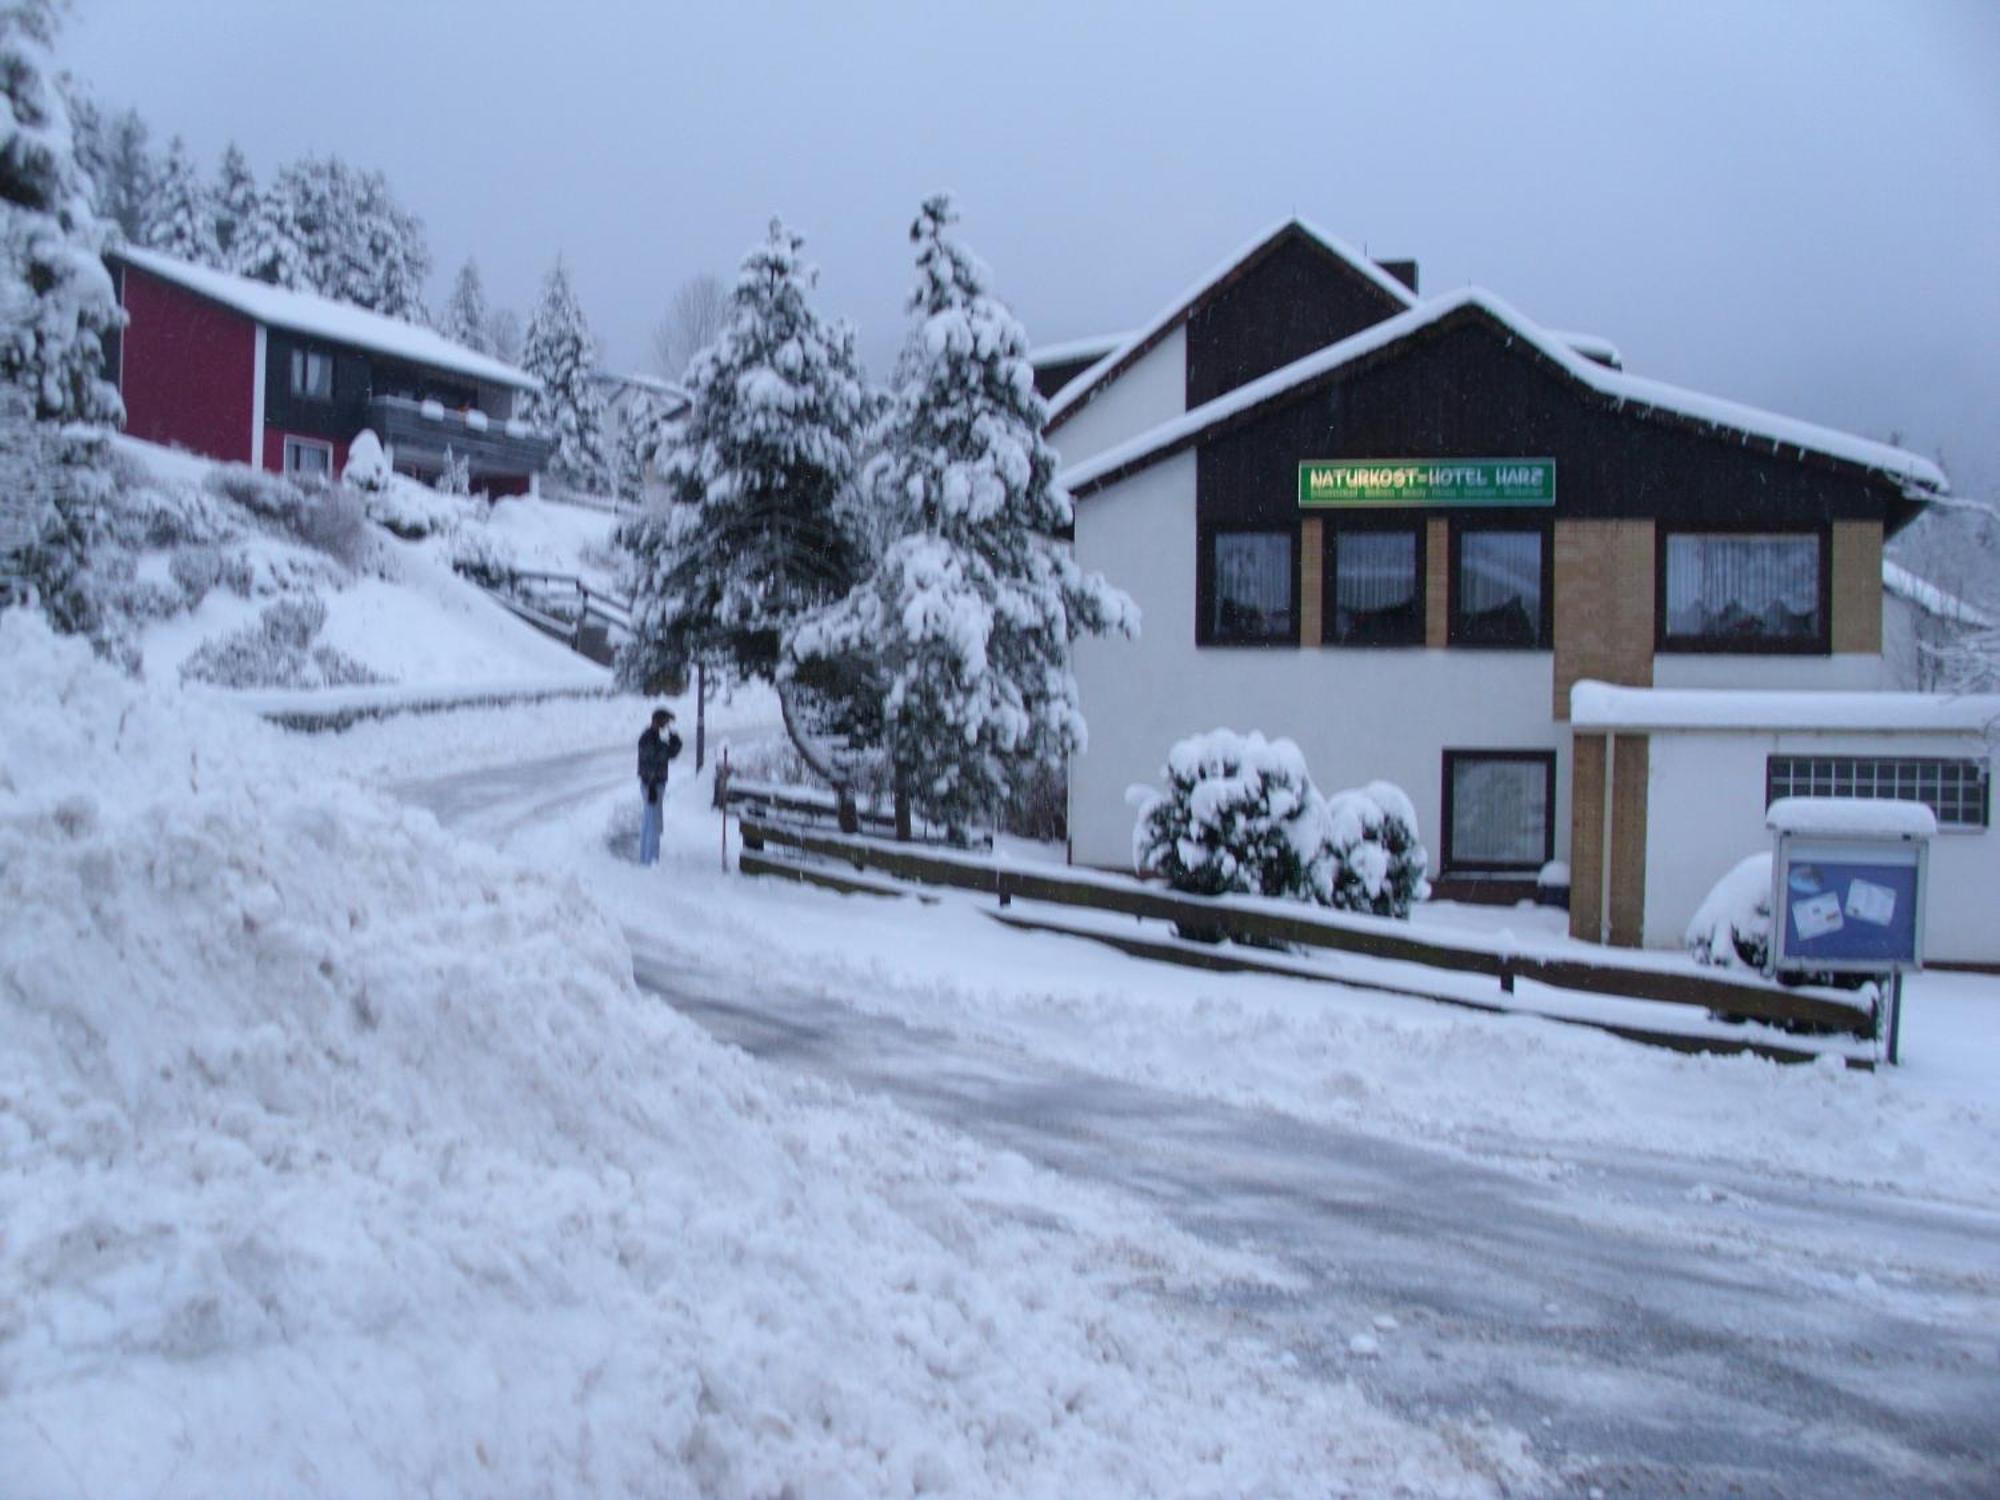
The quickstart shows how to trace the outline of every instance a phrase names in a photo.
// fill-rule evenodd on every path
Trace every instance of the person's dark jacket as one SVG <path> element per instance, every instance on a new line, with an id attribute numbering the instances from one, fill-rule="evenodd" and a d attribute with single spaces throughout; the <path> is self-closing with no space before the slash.
<path id="1" fill-rule="evenodd" d="M 670 728 L 664 737 L 649 726 L 638 739 L 638 774 L 649 800 L 653 800 L 658 788 L 664 786 L 668 779 L 670 763 L 682 750 L 682 740 Z"/>

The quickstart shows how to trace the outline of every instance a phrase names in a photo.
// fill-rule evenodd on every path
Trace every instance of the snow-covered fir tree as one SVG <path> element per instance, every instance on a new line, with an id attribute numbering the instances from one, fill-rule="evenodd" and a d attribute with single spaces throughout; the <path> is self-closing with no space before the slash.
<path id="1" fill-rule="evenodd" d="M 395 318 L 426 325 L 431 321 L 421 293 L 433 265 L 421 221 L 396 201 L 382 172 L 370 171 L 350 180 L 351 196 L 344 208 L 349 223 L 346 274 L 340 290 L 331 295 Z"/>
<path id="2" fill-rule="evenodd" d="M 245 276 L 283 288 L 308 291 L 319 290 L 298 200 L 289 181 L 275 179 L 257 197 L 254 209 L 238 231 L 231 253 L 232 269 Z"/>
<path id="3" fill-rule="evenodd" d="M 476 261 L 468 259 L 458 271 L 450 296 L 444 308 L 440 331 L 447 337 L 467 347 L 483 353 L 492 352 L 488 328 L 488 310 Z"/>
<path id="4" fill-rule="evenodd" d="M 199 265 L 220 266 L 220 252 L 215 237 L 215 217 L 205 189 L 180 137 L 173 138 L 158 170 L 156 190 L 147 230 L 149 247 Z"/>
<path id="5" fill-rule="evenodd" d="M 68 106 L 51 57 L 58 25 L 55 0 L 14 0 L 0 7 L 0 243 L 0 467 L 32 534 L 24 568 L 53 623 L 61 629 L 90 635 L 104 649 L 90 567 L 108 491 L 107 431 L 124 416 L 118 393 L 102 376 L 105 339 L 125 321 L 101 257 L 108 234 L 89 203 L 91 184 L 76 162 Z"/>
<path id="6" fill-rule="evenodd" d="M 144 244 L 156 169 L 150 150 L 148 126 L 134 109 L 115 114 L 105 112 L 82 85 L 70 79 L 63 84 L 72 130 L 73 154 L 78 169 L 89 181 L 91 206 L 108 234 Z"/>
<path id="7" fill-rule="evenodd" d="M 215 186 L 209 197 L 214 239 L 218 249 L 218 264 L 226 268 L 235 264 L 236 246 L 257 210 L 257 189 L 255 179 L 246 157 L 235 143 L 231 142 L 223 153 Z"/>
<path id="8" fill-rule="evenodd" d="M 560 257 L 545 281 L 542 298 L 527 328 L 522 353 L 522 367 L 541 382 L 540 389 L 528 395 L 527 418 L 556 441 L 548 472 L 559 481 L 585 492 L 604 494 L 613 486 L 606 437 L 606 416 L 602 396 L 592 375 L 596 365 L 596 345 Z"/>
<path id="9" fill-rule="evenodd" d="M 820 318 L 808 303 L 817 272 L 801 258 L 802 239 L 774 219 L 766 239 L 745 257 L 729 300 L 723 331 L 690 365 L 686 380 L 691 407 L 664 433 L 655 466 L 670 503 L 627 524 L 619 535 L 633 558 L 633 639 L 619 660 L 622 679 L 639 688 L 698 660 L 724 666 L 733 676 L 773 679 L 786 637 L 802 619 L 844 597 L 861 572 L 855 522 L 858 451 L 872 407 L 849 326 Z"/>
<path id="10" fill-rule="evenodd" d="M 37 420 L 112 425 L 122 419 L 122 405 L 115 389 L 103 377 L 105 338 L 125 321 L 101 256 L 107 233 L 91 210 L 88 181 L 75 162 L 66 101 L 57 83 L 51 52 L 56 31 L 54 0 L 14 0 L 0 9 L 0 97 L 7 107 L 0 117 L 0 275 L 0 377 L 27 392 Z"/>
<path id="11" fill-rule="evenodd" d="M 1055 455 L 1042 438 L 1046 407 L 1035 392 L 1024 330 L 1008 309 L 988 292 L 988 272 L 947 233 L 955 217 L 947 197 L 926 201 L 912 229 L 919 277 L 909 305 L 918 321 L 900 362 L 897 399 L 866 481 L 877 503 L 897 515 L 902 535 L 887 548 L 871 576 L 834 609 L 794 634 L 793 660 L 873 658 L 883 682 L 883 728 L 895 787 L 925 817 L 962 831 L 993 817 L 1019 777 L 1035 766 L 1058 762 L 1083 746 L 1086 730 L 1070 662 L 1070 645 L 1079 635 L 1137 631 L 1137 607 L 1099 575 L 1083 575 L 1062 537 L 1072 523 L 1071 499 L 1055 478 Z"/>

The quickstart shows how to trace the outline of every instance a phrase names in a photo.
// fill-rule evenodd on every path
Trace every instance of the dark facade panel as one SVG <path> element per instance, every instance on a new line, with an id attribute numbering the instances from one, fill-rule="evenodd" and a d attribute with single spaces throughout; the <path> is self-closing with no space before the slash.
<path id="1" fill-rule="evenodd" d="M 342 346 L 271 327 L 267 334 L 265 414 L 266 425 L 295 433 L 349 441 L 365 424 L 371 392 L 371 365 L 367 355 Z M 292 389 L 293 351 L 304 351 L 331 356 L 334 362 L 332 397 L 328 401 L 295 395 Z"/>
<path id="2" fill-rule="evenodd" d="M 1200 444 L 1197 451 L 1198 514 L 1202 521 L 1278 520 L 1297 516 L 1297 464 L 1329 458 L 1552 457 L 1557 461 L 1557 517 L 1653 519 L 1677 526 L 1800 528 L 1844 520 L 1888 520 L 1892 530 L 1909 508 L 1892 479 L 1831 461 L 1772 453 L 1768 443 L 1731 431 L 1705 431 L 1670 417 L 1641 416 L 1586 388 L 1482 315 L 1468 312 L 1295 394 Z"/>
<path id="3" fill-rule="evenodd" d="M 1265 254 L 1196 305 L 1188 319 L 1186 397 L 1189 410 L 1306 355 L 1408 309 L 1387 290 L 1300 232 L 1282 236 Z"/>
<path id="4" fill-rule="evenodd" d="M 1034 370 L 1034 382 L 1037 393 L 1045 400 L 1049 400 L 1065 386 L 1104 357 L 1098 355 L 1036 366 Z"/>

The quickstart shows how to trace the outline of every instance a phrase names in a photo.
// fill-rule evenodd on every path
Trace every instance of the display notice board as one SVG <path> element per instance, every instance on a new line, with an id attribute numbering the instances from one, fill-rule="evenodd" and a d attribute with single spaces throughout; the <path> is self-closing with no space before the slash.
<path id="1" fill-rule="evenodd" d="M 1922 966 L 1924 843 L 1785 835 L 1779 839 L 1773 910 L 1773 956 L 1777 968 L 1796 971 L 1885 973 Z"/>

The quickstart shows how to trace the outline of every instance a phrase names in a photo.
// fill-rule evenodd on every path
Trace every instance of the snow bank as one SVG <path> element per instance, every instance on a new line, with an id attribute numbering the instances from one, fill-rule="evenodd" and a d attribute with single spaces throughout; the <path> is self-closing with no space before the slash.
<path id="1" fill-rule="evenodd" d="M 635 992 L 624 941 L 573 879 L 546 877 L 459 841 L 337 776 L 299 777 L 298 748 L 252 720 L 128 682 L 18 610 L 0 617 L 0 677 L 11 690 L 0 755 L 0 1150 L 12 1200 L 0 1249 L 0 1445 L 11 1493 L 471 1494 L 1027 1494 L 1490 1492 L 1452 1453 L 1335 1386 L 1279 1391 L 1259 1371 L 1182 1363 L 1201 1335 L 1133 1284 L 1173 1285 L 1189 1243 L 997 1156 L 830 1091 L 778 1092 L 754 1066 Z"/>
<path id="2" fill-rule="evenodd" d="M 1771 930 L 1772 852 L 1766 851 L 1745 857 L 1710 890 L 1691 920 L 1685 934 L 1686 947 L 1699 963 L 1723 967 L 1743 967 L 1762 972 L 1767 960 Z"/>

